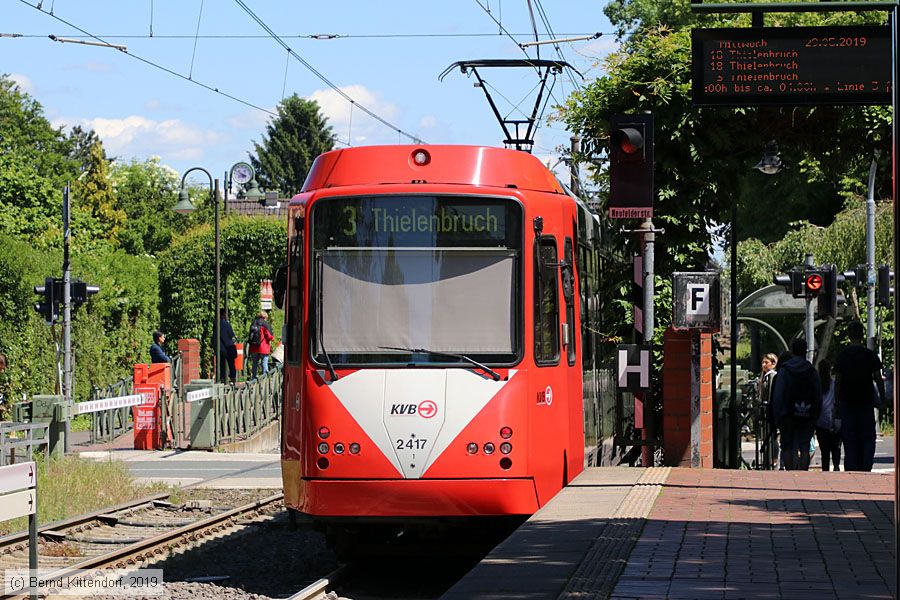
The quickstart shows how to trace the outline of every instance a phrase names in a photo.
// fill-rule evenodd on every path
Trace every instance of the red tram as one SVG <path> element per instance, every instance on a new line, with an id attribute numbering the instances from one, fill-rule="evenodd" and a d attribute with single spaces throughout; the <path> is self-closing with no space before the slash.
<path id="1" fill-rule="evenodd" d="M 282 463 L 285 505 L 324 520 L 345 518 L 364 519 L 530 515 L 540 508 L 588 464 L 596 464 L 600 448 L 596 343 L 590 321 L 596 306 L 598 227 L 593 215 L 535 157 L 519 151 L 470 146 L 382 146 L 335 150 L 316 158 L 301 193 L 290 202 L 286 295 L 286 336 Z"/>

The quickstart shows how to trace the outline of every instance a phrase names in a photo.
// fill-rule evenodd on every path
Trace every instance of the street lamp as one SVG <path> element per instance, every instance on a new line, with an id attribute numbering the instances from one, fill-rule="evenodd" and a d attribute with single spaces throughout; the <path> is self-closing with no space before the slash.
<path id="1" fill-rule="evenodd" d="M 731 404 L 730 408 L 731 430 L 731 468 L 737 468 L 740 464 L 740 432 L 739 411 L 737 403 L 737 352 L 738 332 L 737 267 L 737 199 L 732 203 L 731 226 L 731 271 L 730 276 L 731 352 Z M 779 157 L 777 143 L 773 140 L 767 143 L 763 157 L 753 168 L 767 175 L 777 174 L 783 167 L 783 161 Z"/>
<path id="2" fill-rule="evenodd" d="M 213 341 L 215 361 L 214 370 L 214 380 L 218 382 L 221 368 L 221 356 L 219 322 L 219 312 L 221 300 L 220 253 L 220 238 L 219 205 L 218 199 L 219 193 L 219 179 L 214 180 L 208 171 L 201 167 L 192 167 L 185 172 L 182 178 L 181 185 L 178 196 L 178 201 L 173 210 L 181 214 L 188 214 L 197 209 L 191 202 L 185 183 L 187 175 L 193 171 L 198 170 L 206 174 L 209 179 L 211 199 L 214 207 L 215 255 L 215 303 L 213 321 Z"/>

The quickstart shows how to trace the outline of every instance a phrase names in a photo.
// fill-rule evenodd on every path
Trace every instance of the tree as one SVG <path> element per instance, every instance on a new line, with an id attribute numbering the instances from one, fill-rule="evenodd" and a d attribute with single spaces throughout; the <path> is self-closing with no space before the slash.
<path id="1" fill-rule="evenodd" d="M 160 164 L 159 156 L 142 161 L 134 160 L 126 164 L 113 163 L 110 178 L 116 193 L 117 206 L 127 214 L 126 224 L 119 233 L 119 240 L 124 250 L 130 254 L 156 254 L 169 247 L 175 234 L 183 233 L 191 221 L 188 217 L 175 213 L 172 209 L 176 203 L 179 186 L 179 176 L 173 169 Z"/>
<path id="2" fill-rule="evenodd" d="M 72 227 L 81 246 L 93 246 L 98 240 L 108 240 L 114 246 L 118 246 L 118 235 L 126 219 L 126 213 L 118 208 L 114 191 L 109 175 L 109 167 L 102 148 L 102 144 L 98 142 L 90 147 L 88 168 L 72 186 L 72 202 L 73 210 Z"/>
<path id="3" fill-rule="evenodd" d="M 261 143 L 254 143 L 255 155 L 250 155 L 251 162 L 257 173 L 258 181 L 264 189 L 277 190 L 283 195 L 289 196 L 299 192 L 315 157 L 333 148 L 335 140 L 332 130 L 321 113 L 317 102 L 301 98 L 295 94 L 281 101 L 277 109 L 278 115 L 269 122 Z"/>
<path id="4" fill-rule="evenodd" d="M 94 130 L 85 130 L 79 125 L 75 125 L 67 138 L 71 146 L 69 157 L 79 166 L 82 171 L 86 170 L 90 167 L 91 161 L 91 151 L 94 146 L 100 144 L 101 140 Z M 104 150 L 103 156 L 106 158 Z"/>

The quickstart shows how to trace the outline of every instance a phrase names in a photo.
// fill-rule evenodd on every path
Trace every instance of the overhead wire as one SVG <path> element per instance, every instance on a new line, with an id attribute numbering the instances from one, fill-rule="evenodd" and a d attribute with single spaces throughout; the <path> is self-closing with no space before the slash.
<path id="1" fill-rule="evenodd" d="M 248 107 L 261 111 L 273 116 L 277 116 L 277 113 L 257 105 L 226 92 L 221 91 L 217 88 L 212 86 L 190 78 L 169 68 L 133 53 L 123 50 L 124 54 L 147 65 L 181 79 L 223 96 Z M 104 44 L 110 45 L 110 42 L 102 38 L 92 34 L 71 22 L 56 15 L 43 10 L 32 4 L 26 0 L 19 0 L 19 2 L 39 11 L 68 26 L 80 32 L 87 37 L 98 41 Z"/>
<path id="2" fill-rule="evenodd" d="M 343 39 L 442 38 L 457 38 L 502 37 L 507 34 L 501 32 L 495 33 L 474 32 L 470 33 L 435 33 L 417 33 L 403 34 L 399 33 L 383 34 L 278 34 L 283 39 L 308 39 L 320 41 Z M 271 35 L 255 34 L 205 34 L 197 36 L 189 34 L 157 34 L 152 31 L 152 8 L 151 11 L 150 34 L 96 34 L 102 37 L 120 39 L 193 39 L 197 37 L 201 39 L 249 40 L 258 39 L 269 39 Z M 563 36 L 582 36 L 591 35 L 596 32 L 566 32 L 557 34 Z M 45 37 L 45 34 L 22 34 L 22 37 Z M 511 34 L 512 35 L 528 35 L 532 32 Z M 83 36 L 74 35 L 69 37 L 92 37 L 91 35 Z M 602 35 L 612 35 L 612 32 L 602 32 Z"/>
<path id="3" fill-rule="evenodd" d="M 198 16 L 196 30 L 194 38 L 193 50 L 191 60 L 191 64 L 188 79 L 192 78 L 192 73 L 195 59 L 198 40 L 200 26 L 201 24 L 204 0 L 200 0 L 200 8 Z"/>
<path id="4" fill-rule="evenodd" d="M 553 30 L 548 17 L 542 5 L 541 0 L 535 0 L 538 12 L 545 27 L 551 39 L 557 39 L 558 37 Z M 566 68 L 566 72 L 574 90 L 581 90 L 581 86 L 576 80 L 573 74 L 574 68 L 567 66 Z M 559 43 L 554 43 L 553 47 L 560 61 L 567 63 L 564 55 Z"/>
<path id="5" fill-rule="evenodd" d="M 358 102 L 336 85 L 307 61 L 294 51 L 259 17 L 251 10 L 243 0 L 236 0 L 234 1 L 278 43 L 284 48 L 297 60 L 323 82 L 342 97 L 349 102 L 353 102 L 359 109 L 387 127 L 395 130 L 401 135 L 406 137 L 415 143 L 424 143 L 419 137 L 406 132 L 379 115 Z"/>

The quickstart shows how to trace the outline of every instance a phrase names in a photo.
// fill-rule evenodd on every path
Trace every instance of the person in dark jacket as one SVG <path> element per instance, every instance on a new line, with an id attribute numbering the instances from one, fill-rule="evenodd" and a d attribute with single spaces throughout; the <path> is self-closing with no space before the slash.
<path id="1" fill-rule="evenodd" d="M 236 368 L 237 350 L 236 345 L 237 339 L 232 326 L 229 321 L 226 310 L 221 310 L 219 324 L 219 341 L 221 357 L 221 362 L 219 365 L 219 380 L 228 383 L 225 377 L 227 368 L 227 373 L 232 384 L 236 383 L 237 373 Z"/>
<path id="2" fill-rule="evenodd" d="M 864 327 L 859 321 L 853 321 L 848 327 L 848 337 L 851 343 L 838 354 L 835 363 L 835 410 L 840 419 L 840 431 L 844 446 L 844 469 L 848 471 L 872 471 L 876 442 L 874 409 L 877 398 L 884 406 L 885 390 L 881 371 L 882 366 L 877 354 L 863 345 Z"/>
<path id="3" fill-rule="evenodd" d="M 811 363 L 804 358 L 807 348 L 806 340 L 796 338 L 791 345 L 792 358 L 783 364 L 779 361 L 773 392 L 773 407 L 775 419 L 781 433 L 781 448 L 786 470 L 808 470 L 810 459 L 810 446 L 816 423 L 822 408 L 822 393 L 819 375 Z"/>
<path id="4" fill-rule="evenodd" d="M 156 329 L 153 334 L 153 343 L 149 349 L 151 363 L 171 363 L 171 359 L 164 351 L 163 346 L 166 338 L 164 333 Z"/>

